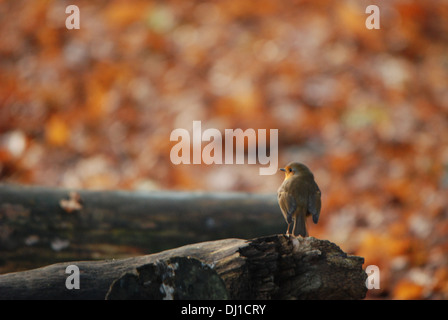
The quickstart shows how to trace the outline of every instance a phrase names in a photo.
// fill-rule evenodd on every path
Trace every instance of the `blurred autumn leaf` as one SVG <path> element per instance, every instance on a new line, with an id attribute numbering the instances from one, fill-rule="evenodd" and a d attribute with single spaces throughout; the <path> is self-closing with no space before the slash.
<path id="1" fill-rule="evenodd" d="M 381 271 L 381 290 L 369 290 L 369 297 L 407 299 L 448 298 L 448 90 L 448 3 L 438 1 L 391 1 L 376 3 L 381 9 L 381 30 L 365 29 L 365 9 L 372 1 L 291 0 L 280 3 L 273 0 L 193 1 L 75 1 L 81 12 L 81 30 L 67 30 L 65 8 L 70 1 L 0 1 L 1 26 L 0 31 L 0 177 L 2 182 L 57 186 L 70 188 L 131 189 L 197 189 L 218 191 L 275 192 L 282 179 L 282 175 L 260 176 L 256 165 L 172 165 L 169 158 L 171 130 L 178 128 L 192 129 L 192 120 L 201 120 L 205 128 L 279 129 L 279 165 L 295 160 L 306 163 L 314 172 L 323 194 L 322 220 L 309 231 L 315 236 L 335 241 L 345 250 L 364 256 L 367 264 L 377 264 Z"/>

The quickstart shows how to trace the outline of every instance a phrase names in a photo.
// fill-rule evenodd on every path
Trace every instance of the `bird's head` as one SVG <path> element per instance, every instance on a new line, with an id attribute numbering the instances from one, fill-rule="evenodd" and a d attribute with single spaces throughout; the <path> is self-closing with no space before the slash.
<path id="1" fill-rule="evenodd" d="M 280 169 L 280 170 L 285 172 L 285 180 L 292 177 L 293 176 L 302 176 L 309 175 L 313 176 L 313 175 L 309 169 L 304 164 L 296 162 L 292 162 L 285 166 L 285 167 Z"/>

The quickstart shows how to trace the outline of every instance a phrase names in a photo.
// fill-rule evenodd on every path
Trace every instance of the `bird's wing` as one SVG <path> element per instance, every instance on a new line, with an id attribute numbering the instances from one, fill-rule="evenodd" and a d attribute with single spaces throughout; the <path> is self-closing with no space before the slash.
<path id="1" fill-rule="evenodd" d="M 319 219 L 321 208 L 321 192 L 316 183 L 314 181 L 314 188 L 311 189 L 314 190 L 310 192 L 308 196 L 308 212 L 312 213 L 312 218 L 314 223 L 317 224 L 317 223 Z"/>
<path id="2" fill-rule="evenodd" d="M 291 195 L 286 192 L 282 191 L 281 190 L 278 194 L 278 202 L 288 224 L 292 222 L 292 215 L 295 211 L 297 208 L 297 204 L 295 200 Z"/>

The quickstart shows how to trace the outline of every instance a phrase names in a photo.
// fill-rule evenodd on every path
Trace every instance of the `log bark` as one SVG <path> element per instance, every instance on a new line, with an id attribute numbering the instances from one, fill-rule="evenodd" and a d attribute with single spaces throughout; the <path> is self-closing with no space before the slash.
<path id="1" fill-rule="evenodd" d="M 198 243 L 154 254 L 117 260 L 97 261 L 83 261 L 60 263 L 37 269 L 0 275 L 0 299 L 203 299 L 364 299 L 367 290 L 365 283 L 367 276 L 362 267 L 364 258 L 345 254 L 337 245 L 326 240 L 320 240 L 312 237 L 296 238 L 283 235 L 274 235 L 250 240 L 228 239 Z M 80 289 L 67 289 L 65 284 L 69 275 L 64 272 L 69 265 L 76 265 L 80 271 Z"/>

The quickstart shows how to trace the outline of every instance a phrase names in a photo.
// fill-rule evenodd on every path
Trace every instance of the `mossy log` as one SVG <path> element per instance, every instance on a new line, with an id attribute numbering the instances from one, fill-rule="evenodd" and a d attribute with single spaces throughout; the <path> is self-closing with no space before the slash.
<path id="1" fill-rule="evenodd" d="M 283 235 L 274 235 L 250 240 L 234 239 L 226 239 L 192 244 L 154 254 L 117 260 L 95 261 L 83 261 L 60 263 L 32 270 L 0 275 L 0 299 L 360 299 L 364 298 L 367 290 L 365 283 L 367 276 L 362 267 L 364 258 L 345 254 L 337 245 L 326 240 L 320 240 L 312 237 L 296 238 Z M 65 272 L 68 265 L 76 265 L 80 272 L 79 289 L 67 289 L 66 282 L 70 275 Z"/>

